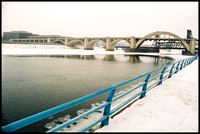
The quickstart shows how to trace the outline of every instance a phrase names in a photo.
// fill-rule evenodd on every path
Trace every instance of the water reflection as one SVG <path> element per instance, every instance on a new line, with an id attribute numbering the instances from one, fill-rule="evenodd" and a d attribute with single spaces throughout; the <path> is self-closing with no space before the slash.
<path id="1" fill-rule="evenodd" d="M 102 60 L 107 61 L 116 61 L 115 56 L 113 55 L 105 55 L 104 59 Z"/>
<path id="2" fill-rule="evenodd" d="M 128 62 L 128 63 L 132 63 L 149 62 L 153 62 L 155 66 L 159 65 L 160 62 L 166 62 L 164 63 L 169 64 L 174 61 L 174 59 L 170 57 L 164 57 L 149 55 L 118 55 L 108 54 L 106 55 L 21 55 L 17 56 L 17 57 L 49 57 L 62 58 L 73 59 L 90 60 L 95 60 L 112 61 L 117 61 L 124 60 Z M 8 57 L 12 57 L 11 55 Z M 13 56 L 16 57 L 16 56 L 15 55 Z"/>
<path id="3" fill-rule="evenodd" d="M 64 58 L 77 59 L 81 59 L 81 55 L 65 55 Z"/>
<path id="4" fill-rule="evenodd" d="M 159 64 L 161 61 L 167 63 L 165 64 L 169 64 L 174 61 L 172 58 L 168 57 L 162 57 L 156 56 L 152 56 L 152 57 L 154 61 L 154 65 L 159 65 Z"/>
<path id="5" fill-rule="evenodd" d="M 157 65 L 155 66 L 159 65 L 160 62 L 165 62 L 163 63 L 169 64 L 174 61 L 174 59 L 169 57 L 164 57 L 156 56 L 152 56 L 138 55 L 129 55 L 128 54 L 129 58 L 127 62 L 134 63 L 147 62 L 151 62 L 152 64 L 152 61 L 149 61 L 150 59 L 153 60 L 154 65 Z"/>
<path id="6" fill-rule="evenodd" d="M 95 56 L 93 55 L 82 55 L 81 59 L 88 60 L 94 60 L 95 58 Z"/>
<path id="7" fill-rule="evenodd" d="M 130 55 L 129 58 L 128 62 L 133 63 L 137 63 L 141 62 L 139 56 L 137 55 Z"/>
<path id="8" fill-rule="evenodd" d="M 93 55 L 48 55 L 48 57 L 53 57 L 60 58 L 64 58 L 75 59 L 79 59 L 90 60 L 94 60 L 95 58 L 95 56 Z"/>

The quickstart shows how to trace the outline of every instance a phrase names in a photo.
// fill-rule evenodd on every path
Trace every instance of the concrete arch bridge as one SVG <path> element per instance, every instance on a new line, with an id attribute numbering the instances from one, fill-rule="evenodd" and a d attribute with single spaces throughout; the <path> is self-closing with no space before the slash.
<path id="1" fill-rule="evenodd" d="M 78 44 L 83 44 L 85 50 L 93 50 L 94 48 L 94 44 L 98 42 L 98 41 L 102 41 L 105 42 L 106 46 L 106 51 L 114 51 L 114 48 L 116 44 L 120 41 L 125 41 L 129 44 L 130 48 L 130 50 L 134 50 L 138 49 L 142 46 L 145 41 L 152 41 L 161 42 L 165 43 L 165 42 L 178 44 L 177 43 L 181 44 L 181 47 L 187 49 L 185 50 L 191 53 L 191 54 L 195 54 L 195 47 L 196 43 L 198 40 L 194 38 L 182 38 L 175 34 L 169 32 L 163 31 L 156 31 L 158 32 L 154 32 L 150 33 L 143 37 L 133 37 L 135 36 L 129 37 L 87 37 L 81 38 L 83 37 L 78 38 L 74 37 L 68 37 L 48 38 L 41 38 L 43 39 L 38 38 L 16 39 L 12 39 L 12 41 L 20 43 L 30 43 L 49 44 L 58 43 L 66 45 L 72 47 L 76 46 Z M 174 45 L 174 47 L 180 47 L 180 45 Z"/>

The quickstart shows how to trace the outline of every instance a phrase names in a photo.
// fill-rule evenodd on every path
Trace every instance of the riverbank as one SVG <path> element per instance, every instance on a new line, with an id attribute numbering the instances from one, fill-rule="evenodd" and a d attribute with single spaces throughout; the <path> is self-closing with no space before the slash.
<path id="1" fill-rule="evenodd" d="M 195 60 L 193 63 L 179 71 L 177 74 L 175 74 L 169 79 L 163 82 L 163 84 L 154 88 L 147 93 L 145 98 L 135 102 L 121 113 L 110 120 L 109 125 L 95 131 L 96 132 L 198 132 L 199 128 L 198 119 L 198 76 L 198 60 Z"/>
<path id="2" fill-rule="evenodd" d="M 117 54 L 124 55 L 148 55 L 159 56 L 163 57 L 168 56 L 174 58 L 175 60 L 179 60 L 190 57 L 191 56 L 182 55 L 182 51 L 178 50 L 170 50 L 172 51 L 164 50 L 160 50 L 160 52 L 158 53 L 146 53 L 134 52 L 136 53 L 130 52 L 131 53 L 125 52 L 121 49 L 120 49 L 113 51 L 106 51 L 105 48 L 94 47 L 94 50 L 84 50 L 83 46 L 79 46 L 75 48 L 70 47 L 63 45 L 47 45 L 23 44 L 2 44 L 2 55 L 103 55 L 119 55 Z"/>
<path id="3" fill-rule="evenodd" d="M 160 53 L 138 53 L 129 52 L 131 53 L 125 52 L 121 49 L 120 49 L 113 51 L 106 51 L 105 48 L 94 47 L 94 50 L 84 50 L 83 46 L 79 46 L 75 48 L 66 46 L 64 45 L 46 45 L 24 44 L 2 44 L 2 55 L 59 55 L 67 55 L 65 54 L 72 55 L 85 55 L 104 54 L 115 54 L 132 55 L 136 54 L 145 55 L 181 55 L 181 51 L 174 50 L 170 51 L 165 51 L 161 50 Z"/>

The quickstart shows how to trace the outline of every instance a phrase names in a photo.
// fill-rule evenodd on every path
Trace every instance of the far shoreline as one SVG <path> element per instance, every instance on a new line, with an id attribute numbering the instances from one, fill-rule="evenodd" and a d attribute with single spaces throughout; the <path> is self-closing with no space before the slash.
<path id="1" fill-rule="evenodd" d="M 106 51 L 104 48 L 94 47 L 94 50 L 85 50 L 84 51 L 83 46 L 79 46 L 76 48 L 71 48 L 67 46 L 63 45 L 50 45 L 32 44 L 6 44 L 2 43 L 2 56 L 7 56 L 11 55 L 15 56 L 26 55 L 33 55 L 37 56 L 42 55 L 40 56 L 49 55 L 96 55 L 103 54 L 103 55 L 107 54 L 111 54 L 118 55 L 118 54 L 123 55 L 134 55 L 159 56 L 167 56 L 175 59 L 176 60 L 180 60 L 186 58 L 191 56 L 182 55 L 180 49 L 179 51 L 175 50 L 169 51 L 163 50 L 158 53 L 150 53 L 132 52 L 125 52 L 121 49 L 113 51 Z"/>

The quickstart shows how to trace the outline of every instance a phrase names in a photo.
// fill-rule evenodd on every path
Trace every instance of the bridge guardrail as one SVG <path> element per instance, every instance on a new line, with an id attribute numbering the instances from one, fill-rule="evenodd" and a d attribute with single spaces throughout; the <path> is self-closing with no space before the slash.
<path id="1" fill-rule="evenodd" d="M 146 73 L 123 82 L 107 88 L 101 90 L 82 97 L 63 104 L 47 110 L 39 113 L 20 120 L 7 125 L 2 127 L 2 132 L 12 132 L 19 129 L 38 121 L 43 119 L 60 112 L 77 105 L 109 92 L 109 94 L 106 101 L 102 104 L 78 116 L 77 116 L 70 120 L 46 132 L 56 132 L 83 118 L 89 115 L 102 108 L 104 108 L 104 111 L 102 116 L 98 119 L 78 131 L 81 132 L 85 132 L 89 130 L 99 124 L 101 128 L 102 127 L 109 124 L 109 120 L 110 116 L 117 112 L 135 99 L 137 98 L 141 99 L 145 96 L 147 91 L 153 87 L 162 84 L 163 80 L 168 79 L 166 78 L 171 78 L 173 74 L 177 73 L 177 72 L 197 59 L 197 55 L 189 58 L 178 61 L 167 65 Z M 133 88 L 115 97 L 114 97 L 116 89 L 122 86 L 142 78 L 143 78 L 146 77 L 144 82 L 140 83 Z M 112 110 L 111 108 L 111 104 L 115 101 L 130 93 L 139 88 L 140 87 L 143 89 L 138 93 L 137 93 L 113 108 Z M 155 81 L 149 85 L 150 81 L 155 80 L 156 79 L 157 79 L 156 83 Z M 151 75 L 156 72 L 160 74 L 157 74 Z"/>

